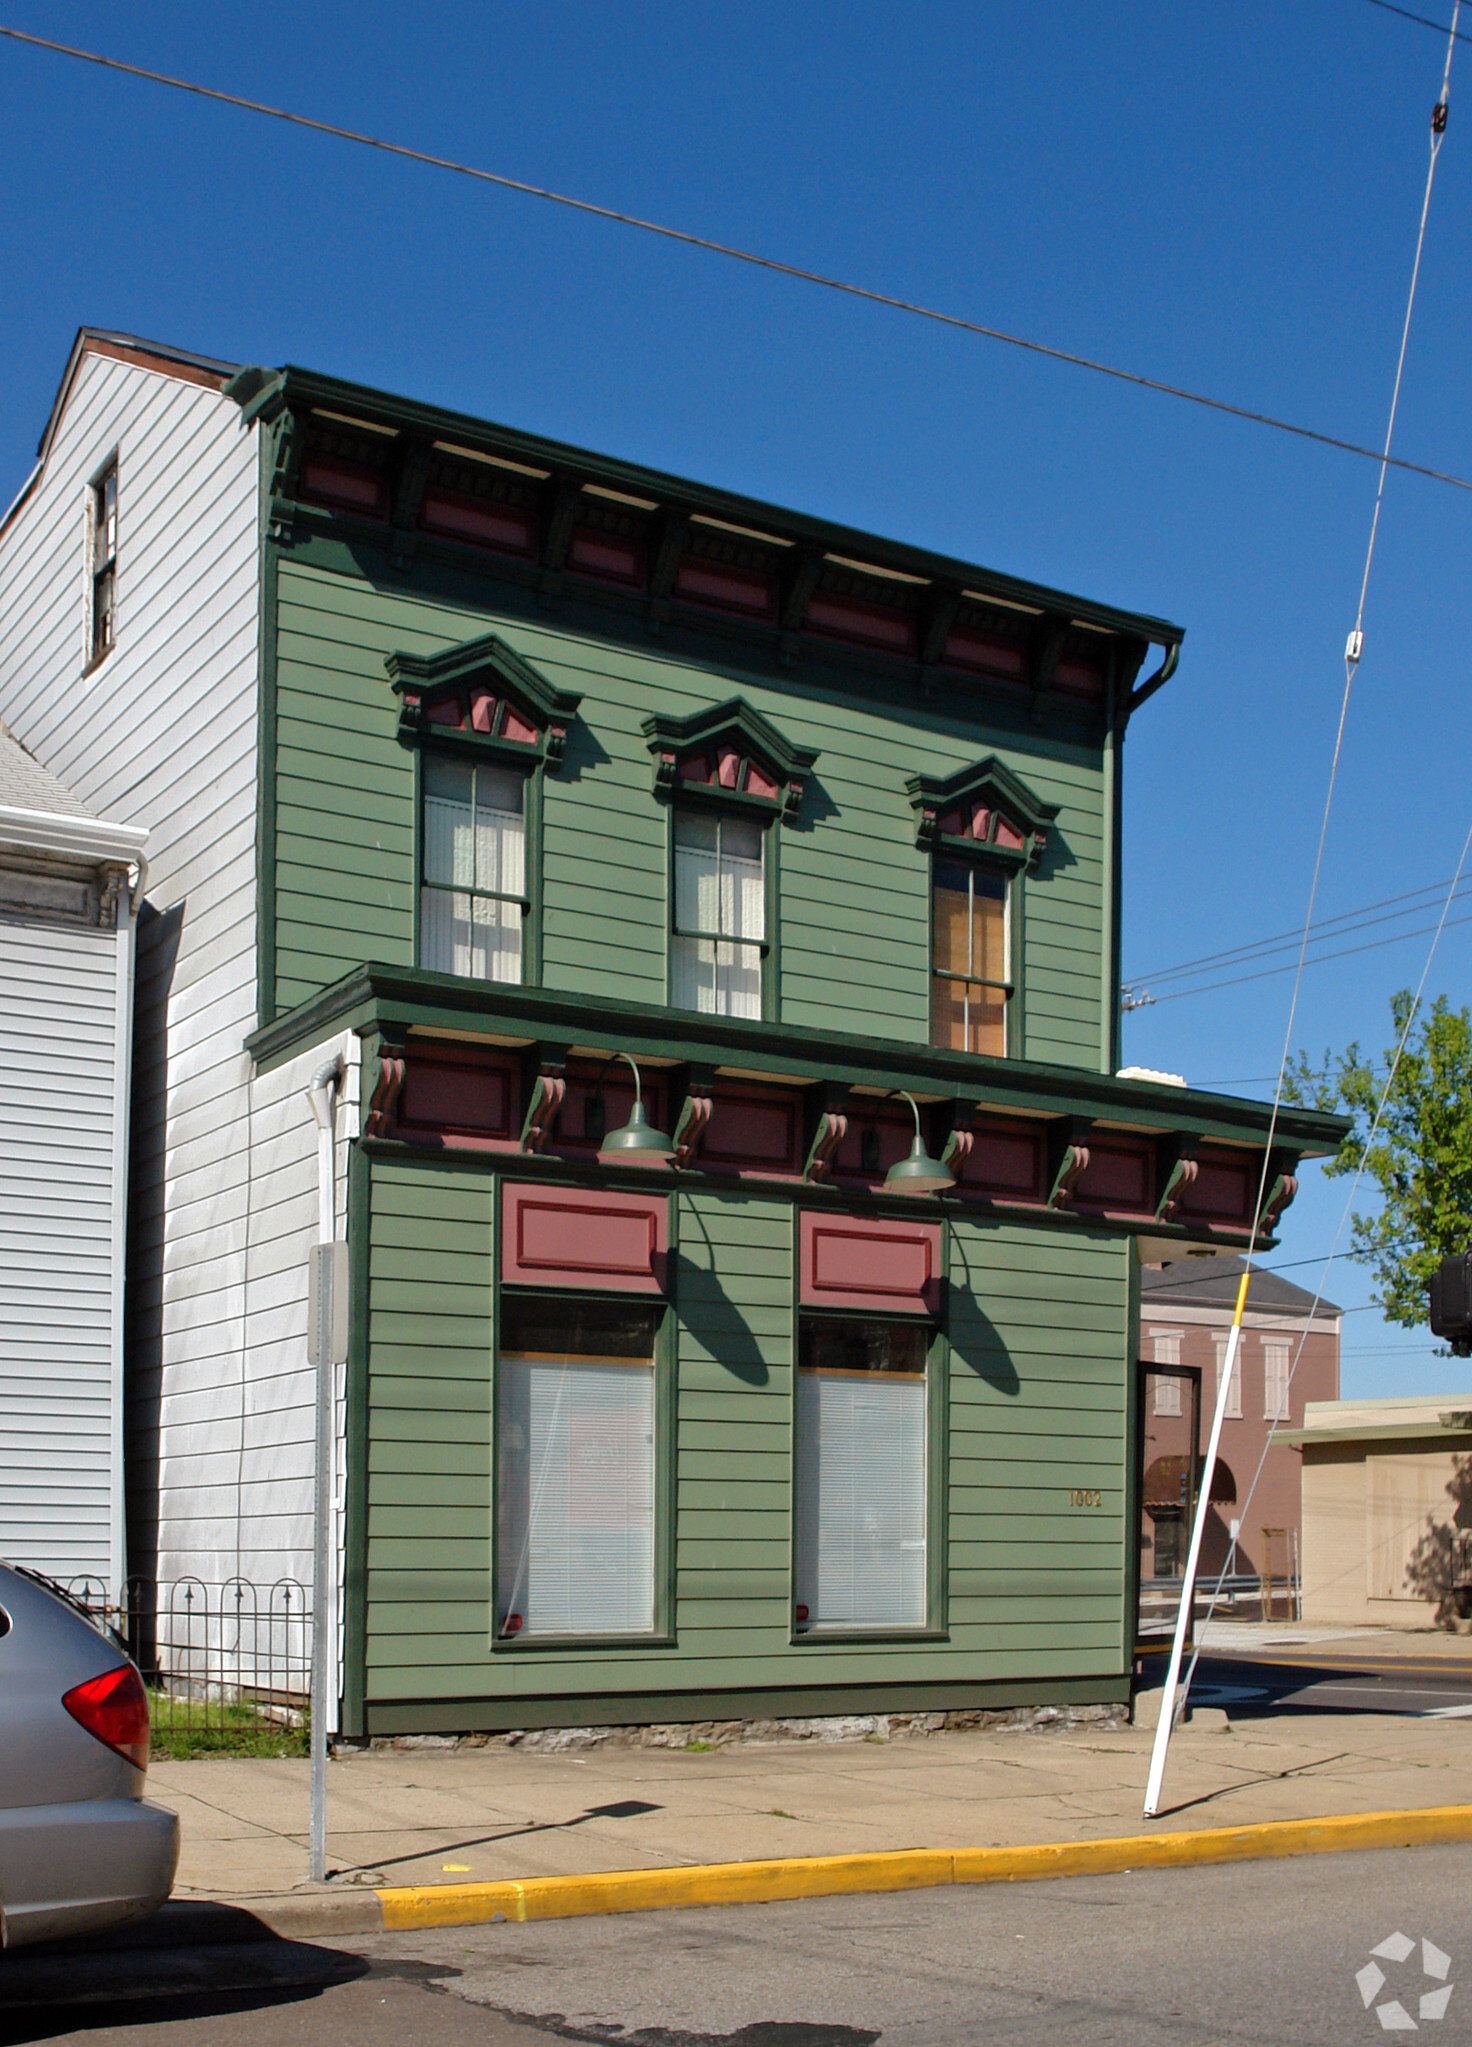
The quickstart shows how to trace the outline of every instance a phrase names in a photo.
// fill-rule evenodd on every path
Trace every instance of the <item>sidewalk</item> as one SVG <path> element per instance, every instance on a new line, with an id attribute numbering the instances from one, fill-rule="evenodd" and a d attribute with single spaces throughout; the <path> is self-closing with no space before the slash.
<path id="1" fill-rule="evenodd" d="M 796 1740 L 692 1750 L 607 1747 L 549 1753 L 497 1746 L 458 1751 L 398 1749 L 349 1754 L 328 1765 L 329 1864 L 340 1926 L 381 1887 L 468 1886 L 506 1880 L 780 1859 L 1075 1842 L 1472 1803 L 1472 1718 L 1422 1719 L 1376 1714 L 1275 1715 L 1238 1721 L 1207 1709 L 1174 1737 L 1162 1813 L 1149 1823 L 1139 1817 L 1152 1735 L 1142 1727 L 946 1732 L 902 1739 Z M 328 1892 L 308 1892 L 306 1761 L 212 1759 L 153 1766 L 148 1794 L 181 1813 L 184 1846 L 175 1893 L 264 1911 L 290 1893 L 332 1904 Z M 1394 1653 L 1364 1638 L 1355 1647 L 1416 1658 L 1428 1645 L 1397 1637 Z"/>

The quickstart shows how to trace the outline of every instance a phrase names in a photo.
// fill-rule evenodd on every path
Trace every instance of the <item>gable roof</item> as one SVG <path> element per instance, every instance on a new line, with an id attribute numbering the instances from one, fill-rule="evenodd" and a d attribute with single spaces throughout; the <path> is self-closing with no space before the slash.
<path id="1" fill-rule="evenodd" d="M 141 861 L 148 834 L 145 828 L 104 821 L 80 801 L 4 725 L 0 723 L 0 852 L 60 854 L 79 859 L 128 863 Z"/>
<path id="2" fill-rule="evenodd" d="M 96 815 L 79 801 L 51 771 L 44 767 L 4 725 L 0 722 L 0 808 L 29 811 L 53 817 L 72 816 L 92 820 Z"/>
<path id="3" fill-rule="evenodd" d="M 1149 1267 L 1141 1272 L 1141 1313 L 1157 1316 L 1175 1305 L 1233 1310 L 1245 1260 L 1235 1255 L 1222 1255 L 1206 1259 L 1190 1258 L 1175 1260 L 1159 1268 Z M 1270 1270 L 1254 1267 L 1248 1287 L 1247 1309 L 1267 1313 L 1306 1314 L 1314 1304 L 1314 1294 Z M 1336 1318 L 1343 1312 L 1335 1303 L 1319 1300 L 1314 1319 Z"/>

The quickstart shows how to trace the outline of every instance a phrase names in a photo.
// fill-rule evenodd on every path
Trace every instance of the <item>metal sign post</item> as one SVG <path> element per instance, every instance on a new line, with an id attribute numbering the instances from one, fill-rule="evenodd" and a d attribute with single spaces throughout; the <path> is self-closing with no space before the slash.
<path id="1" fill-rule="evenodd" d="M 1157 1814 L 1169 1744 L 1176 1712 L 1176 1701 L 1185 1641 L 1191 1626 L 1195 1583 L 1222 1427 L 1239 1346 L 1251 1269 L 1241 1275 L 1234 1316 L 1217 1392 L 1213 1421 L 1200 1477 L 1195 1516 L 1182 1585 L 1180 1605 L 1152 1752 L 1143 1816 L 1149 1818 Z"/>
<path id="2" fill-rule="evenodd" d="M 310 1731 L 310 1878 L 317 1883 L 326 1878 L 326 1767 L 336 1627 L 333 1560 L 333 1465 L 336 1370 L 346 1362 L 348 1323 L 348 1261 L 345 1243 L 318 1243 L 309 1251 L 309 1357 L 315 1380 L 314 1569 Z"/>

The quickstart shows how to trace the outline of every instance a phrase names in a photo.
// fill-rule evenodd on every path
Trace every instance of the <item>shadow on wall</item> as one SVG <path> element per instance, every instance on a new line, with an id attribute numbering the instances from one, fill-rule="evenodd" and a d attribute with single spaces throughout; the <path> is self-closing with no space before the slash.
<path id="1" fill-rule="evenodd" d="M 1453 1510 L 1447 1522 L 1428 1514 L 1424 1533 L 1419 1537 L 1406 1565 L 1405 1583 L 1417 1597 L 1435 1603 L 1435 1624 L 1451 1630 L 1457 1621 L 1472 1618 L 1472 1454 L 1453 1456 L 1453 1473 L 1445 1488 Z"/>
<path id="2" fill-rule="evenodd" d="M 965 1274 L 965 1292 L 948 1287 L 948 1334 L 952 1364 L 964 1366 L 998 1392 L 1014 1399 L 1021 1393 L 1020 1378 L 1005 1340 L 981 1305 L 987 1274 L 984 1269 L 974 1274 L 967 1259 L 964 1232 L 953 1232 L 953 1256 Z"/>
<path id="3" fill-rule="evenodd" d="M 162 1210 L 165 1171 L 167 1019 L 185 914 L 182 903 L 161 913 L 144 902 L 138 920 L 129 1165 L 124 1415 L 128 1573 L 156 1577 L 158 1520 L 159 1404 L 162 1352 L 164 1261 Z"/>

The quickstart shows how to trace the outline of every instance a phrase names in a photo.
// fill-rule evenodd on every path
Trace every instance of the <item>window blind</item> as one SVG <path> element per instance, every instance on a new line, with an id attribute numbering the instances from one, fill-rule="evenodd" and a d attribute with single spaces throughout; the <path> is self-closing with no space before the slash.
<path id="1" fill-rule="evenodd" d="M 803 1370 L 798 1377 L 795 1599 L 810 1626 L 918 1626 L 926 1620 L 926 1383 L 923 1375 Z"/>
<path id="2" fill-rule="evenodd" d="M 421 964 L 435 970 L 489 980 L 518 983 L 522 980 L 523 898 L 525 890 L 524 778 L 515 772 L 427 755 L 423 764 L 423 885 L 421 891 Z"/>
<path id="3" fill-rule="evenodd" d="M 758 943 L 765 938 L 764 842 L 761 826 L 691 811 L 675 813 L 675 893 L 671 999 L 675 1006 L 712 1014 L 761 1017 L 761 954 Z"/>
<path id="4" fill-rule="evenodd" d="M 1180 1379 L 1158 1375 L 1153 1381 L 1154 1396 L 1153 1411 L 1156 1416 L 1173 1416 L 1182 1414 L 1182 1388 Z M 1153 1339 L 1154 1361 L 1163 1366 L 1180 1366 L 1181 1337 L 1179 1333 L 1157 1333 Z"/>
<path id="5" fill-rule="evenodd" d="M 1265 1341 L 1263 1345 L 1264 1367 L 1264 1418 L 1270 1422 L 1287 1419 L 1291 1344 L 1286 1341 Z"/>
<path id="6" fill-rule="evenodd" d="M 1233 1363 L 1231 1380 L 1223 1413 L 1228 1418 L 1240 1418 L 1242 1414 L 1241 1381 L 1242 1341 L 1239 1337 L 1238 1347 Z M 1217 1335 L 1213 1337 L 1216 1365 L 1216 1382 L 1217 1398 L 1220 1399 L 1222 1379 L 1229 1345 L 1229 1337 Z"/>
<path id="7" fill-rule="evenodd" d="M 546 1634 L 648 1633 L 654 1621 L 654 1371 L 648 1363 L 502 1354 L 500 1383 L 499 1527 L 500 1625 L 519 1614 L 520 1632 Z"/>

